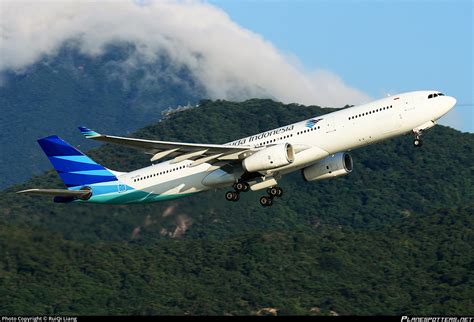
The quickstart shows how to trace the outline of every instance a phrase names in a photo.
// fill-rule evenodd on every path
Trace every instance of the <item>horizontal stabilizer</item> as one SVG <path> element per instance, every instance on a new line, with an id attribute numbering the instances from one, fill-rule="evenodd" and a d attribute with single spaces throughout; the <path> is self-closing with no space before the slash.
<path id="1" fill-rule="evenodd" d="M 16 192 L 20 194 L 24 193 L 29 194 L 46 195 L 58 197 L 71 197 L 80 199 L 85 200 L 89 199 L 92 194 L 93 193 L 89 190 L 75 190 L 55 189 L 29 189 Z"/>
<path id="2" fill-rule="evenodd" d="M 80 126 L 79 129 L 82 134 L 87 138 L 92 138 L 101 136 L 100 134 L 86 127 L 82 126 Z"/>

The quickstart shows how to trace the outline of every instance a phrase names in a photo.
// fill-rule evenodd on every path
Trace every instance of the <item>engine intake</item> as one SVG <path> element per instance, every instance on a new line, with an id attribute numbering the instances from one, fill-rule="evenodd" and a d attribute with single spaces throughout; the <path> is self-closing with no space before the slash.
<path id="1" fill-rule="evenodd" d="M 295 159 L 294 152 L 292 145 L 288 143 L 284 143 L 269 147 L 259 151 L 246 158 L 242 161 L 242 165 L 244 169 L 248 172 L 255 172 L 278 168 L 292 163 Z"/>
<path id="2" fill-rule="evenodd" d="M 327 179 L 334 178 L 340 176 L 346 175 L 353 171 L 353 163 L 352 158 L 349 153 L 344 152 L 340 152 L 327 157 L 324 159 L 310 166 L 303 169 L 302 174 L 305 181 L 314 181 Z"/>

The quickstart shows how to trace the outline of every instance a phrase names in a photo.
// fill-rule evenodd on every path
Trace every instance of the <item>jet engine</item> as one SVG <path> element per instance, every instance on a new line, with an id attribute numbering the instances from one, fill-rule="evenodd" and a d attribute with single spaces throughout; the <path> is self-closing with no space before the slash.
<path id="1" fill-rule="evenodd" d="M 295 157 L 293 146 L 288 143 L 284 143 L 282 144 L 278 144 L 261 150 L 244 159 L 242 163 L 243 168 L 248 172 L 256 172 L 263 171 L 280 167 L 290 164 L 294 161 Z"/>
<path id="2" fill-rule="evenodd" d="M 314 181 L 327 179 L 334 178 L 340 176 L 346 175 L 353 171 L 353 163 L 352 158 L 349 153 L 344 152 L 340 152 L 327 157 L 324 159 L 310 166 L 303 169 L 302 174 L 305 181 Z"/>

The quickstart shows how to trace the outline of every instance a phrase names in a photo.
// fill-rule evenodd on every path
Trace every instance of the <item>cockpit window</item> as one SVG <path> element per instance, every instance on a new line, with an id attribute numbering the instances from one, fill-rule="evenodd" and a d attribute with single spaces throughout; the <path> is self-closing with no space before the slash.
<path id="1" fill-rule="evenodd" d="M 428 95 L 428 99 L 429 99 L 440 96 L 445 96 L 445 94 L 441 93 L 432 93 L 434 94 L 430 94 Z"/>

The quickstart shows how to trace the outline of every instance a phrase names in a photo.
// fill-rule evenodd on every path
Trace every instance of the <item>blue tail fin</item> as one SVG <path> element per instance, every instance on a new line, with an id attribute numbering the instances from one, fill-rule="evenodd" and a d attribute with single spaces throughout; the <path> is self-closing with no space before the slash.
<path id="1" fill-rule="evenodd" d="M 39 144 L 47 156 L 60 177 L 68 188 L 73 187 L 102 182 L 113 181 L 117 180 L 116 176 L 110 171 L 94 161 L 61 139 L 57 136 L 50 136 L 38 140 Z"/>

